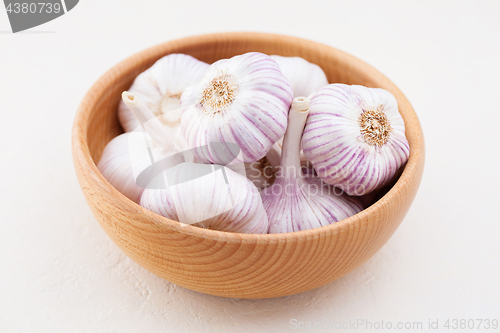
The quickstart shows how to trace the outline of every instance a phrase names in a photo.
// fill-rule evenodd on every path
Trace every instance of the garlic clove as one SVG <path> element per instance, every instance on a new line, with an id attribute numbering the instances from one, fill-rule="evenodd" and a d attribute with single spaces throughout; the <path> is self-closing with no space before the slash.
<path id="1" fill-rule="evenodd" d="M 183 223 L 216 230 L 232 232 L 249 233 L 267 233 L 269 226 L 267 216 L 263 207 L 258 190 L 245 176 L 238 174 L 225 166 L 189 163 L 182 163 L 161 173 L 143 193 L 140 204 L 147 209 L 166 217 Z"/>
<path id="2" fill-rule="evenodd" d="M 211 65 L 203 79 L 197 84 L 186 89 L 181 98 L 181 105 L 185 108 L 181 120 L 181 127 L 183 135 L 191 148 L 204 146 L 209 148 L 198 150 L 197 157 L 205 163 L 214 163 L 224 165 L 233 158 L 231 145 L 241 150 L 241 155 L 238 159 L 247 163 L 254 162 L 264 157 L 270 149 L 285 132 L 288 112 L 292 98 L 292 90 L 287 80 L 283 75 L 275 61 L 265 54 L 253 52 L 227 59 L 220 60 Z M 217 148 L 212 148 L 212 143 L 218 143 Z"/>
<path id="3" fill-rule="evenodd" d="M 283 153 L 281 157 L 281 167 L 273 184 L 261 192 L 262 202 L 268 216 L 270 226 L 269 233 L 278 233 L 300 231 L 324 226 L 339 221 L 357 213 L 362 210 L 362 206 L 357 199 L 349 197 L 310 174 L 304 175 L 300 163 L 300 141 L 308 113 L 310 99 L 302 97 L 295 98 L 290 111 L 288 125 L 283 142 Z"/>
<path id="4" fill-rule="evenodd" d="M 294 97 L 304 96 L 308 96 L 317 90 L 329 84 L 325 73 L 318 65 L 311 63 L 300 57 L 287 57 L 276 55 L 271 55 L 270 57 L 277 62 L 282 72 L 289 82 L 292 88 Z"/>
<path id="5" fill-rule="evenodd" d="M 209 66 L 209 65 L 198 60 L 191 56 L 183 54 L 170 54 L 160 59 L 151 67 L 137 76 L 129 90 L 143 100 L 145 104 L 153 113 L 156 118 L 161 115 L 165 116 L 160 118 L 163 125 L 171 127 L 179 126 L 182 113 L 179 101 L 184 90 L 188 87 L 196 83 L 202 78 Z M 119 121 L 126 132 L 130 132 L 140 125 L 123 101 L 119 103 L 118 112 Z"/>
<path id="6" fill-rule="evenodd" d="M 398 110 L 397 102 L 393 95 L 382 89 L 340 84 L 332 84 L 317 91 L 312 97 L 309 114 L 302 139 L 302 145 L 305 155 L 311 162 L 320 177 L 327 183 L 343 190 L 350 195 L 361 196 L 381 187 L 391 179 L 400 167 L 405 164 L 409 156 L 409 145 L 405 135 L 405 129 L 404 122 Z"/>

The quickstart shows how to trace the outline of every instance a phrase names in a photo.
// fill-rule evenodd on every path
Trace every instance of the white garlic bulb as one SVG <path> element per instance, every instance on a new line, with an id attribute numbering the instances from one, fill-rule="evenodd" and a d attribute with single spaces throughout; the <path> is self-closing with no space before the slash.
<path id="1" fill-rule="evenodd" d="M 144 171 L 155 163 L 164 160 L 172 155 L 174 157 L 168 161 L 171 166 L 184 162 L 183 154 L 176 155 L 174 151 L 166 150 L 157 146 L 148 134 L 138 131 L 133 132 L 124 133 L 116 137 L 108 143 L 103 152 L 97 166 L 102 175 L 120 192 L 133 201 L 138 203 L 146 185 L 141 186 L 137 184 L 137 177 Z M 148 143 L 154 144 L 148 147 Z"/>
<path id="2" fill-rule="evenodd" d="M 305 155 L 311 162 L 320 178 L 329 184 L 337 187 L 351 195 L 363 195 L 386 184 L 401 166 L 405 164 L 409 156 L 409 145 L 405 135 L 405 127 L 403 119 L 399 113 L 396 99 L 393 95 L 382 89 L 354 85 L 332 84 L 317 91 L 311 99 L 310 109 L 302 140 L 302 145 Z"/>
<path id="3" fill-rule="evenodd" d="M 173 138 L 159 121 L 141 101 L 133 93 L 125 92 L 121 95 L 124 102 L 142 125 L 132 132 L 124 133 L 111 140 L 104 149 L 97 167 L 106 179 L 119 191 L 134 202 L 138 203 L 143 191 L 152 175 L 148 175 L 148 168 L 154 170 L 160 166 L 164 168 L 172 167 L 189 159 L 189 151 L 184 151 L 182 136 L 178 134 Z M 142 184 L 138 181 L 138 177 L 142 174 Z"/>
<path id="4" fill-rule="evenodd" d="M 325 73 L 318 65 L 311 63 L 300 57 L 287 57 L 276 55 L 271 55 L 271 58 L 277 62 L 282 72 L 288 80 L 292 88 L 294 96 L 298 97 L 301 96 L 308 96 L 317 90 L 329 84 Z"/>
<path id="5" fill-rule="evenodd" d="M 197 157 L 206 163 L 225 164 L 241 153 L 240 161 L 251 163 L 263 158 L 274 144 L 284 135 L 286 129 L 288 112 L 292 98 L 292 90 L 287 80 L 274 60 L 262 53 L 252 52 L 228 59 L 220 60 L 211 65 L 203 79 L 197 84 L 185 90 L 181 98 L 181 104 L 184 108 L 181 123 L 182 132 L 190 148 L 207 147 L 206 149 L 197 149 Z"/>
<path id="6" fill-rule="evenodd" d="M 163 115 L 160 119 L 163 125 L 167 126 L 176 127 L 180 125 L 181 112 L 179 100 L 184 90 L 188 87 L 198 82 L 204 75 L 209 65 L 196 59 L 191 56 L 183 54 L 170 54 L 160 59 L 151 67 L 137 76 L 129 90 L 143 100 L 145 104 L 153 113 L 155 117 Z M 120 102 L 118 109 L 119 120 L 126 133 L 136 129 L 140 124 L 124 103 Z"/>
<path id="7" fill-rule="evenodd" d="M 273 185 L 264 189 L 261 193 L 263 204 L 268 216 L 270 226 L 269 233 L 279 233 L 299 231 L 320 227 L 339 221 L 362 211 L 362 205 L 354 198 L 348 197 L 334 188 L 324 183 L 319 179 L 310 175 L 306 176 L 302 173 L 299 156 L 301 135 L 303 131 L 309 108 L 309 99 L 304 97 L 295 98 L 290 111 L 288 126 L 284 139 L 283 148 L 283 153 L 281 157 L 281 168 Z"/>
<path id="8" fill-rule="evenodd" d="M 224 166 L 192 163 L 182 163 L 163 172 L 155 178 L 143 193 L 140 203 L 143 207 L 156 213 L 176 221 L 201 227 L 222 231 L 245 233 L 267 233 L 269 226 L 267 216 L 263 207 L 258 190 L 244 175 L 239 174 Z"/>
<path id="9" fill-rule="evenodd" d="M 140 187 L 136 184 L 130 159 L 129 149 L 136 149 L 133 144 L 130 146 L 129 141 L 142 143 L 143 139 L 141 133 L 125 133 L 112 139 L 106 146 L 97 165 L 100 172 L 109 183 L 128 198 L 137 203 L 138 203 L 144 189 Z M 138 167 L 146 168 L 148 165 L 148 160 L 145 160 L 145 165 L 139 165 Z"/>

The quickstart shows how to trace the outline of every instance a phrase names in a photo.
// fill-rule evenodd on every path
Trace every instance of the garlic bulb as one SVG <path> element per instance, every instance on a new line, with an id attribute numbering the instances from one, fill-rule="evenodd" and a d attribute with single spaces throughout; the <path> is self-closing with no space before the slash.
<path id="1" fill-rule="evenodd" d="M 124 133 L 112 139 L 106 146 L 97 165 L 100 172 L 109 183 L 128 198 L 137 203 L 138 203 L 144 189 L 138 186 L 135 181 L 129 153 L 129 149 L 136 149 L 144 140 L 142 137 L 141 133 Z M 145 165 L 137 165 L 138 168 L 146 168 L 149 162 L 146 158 Z M 134 141 L 138 143 L 138 145 L 133 145 Z M 128 144 L 132 141 L 132 145 Z"/>
<path id="2" fill-rule="evenodd" d="M 189 163 L 182 163 L 163 172 L 155 178 L 143 193 L 140 203 L 144 208 L 166 217 L 183 223 L 216 230 L 245 233 L 267 233 L 269 225 L 267 216 L 263 207 L 258 190 L 245 176 L 238 174 L 225 166 Z"/>
<path id="3" fill-rule="evenodd" d="M 409 145 L 405 135 L 404 121 L 398 111 L 397 101 L 393 95 L 382 89 L 354 85 L 332 84 L 321 89 L 314 94 L 311 100 L 309 116 L 304 131 L 302 142 L 304 153 L 311 162 L 320 177 L 327 183 L 335 186 L 351 195 L 363 195 L 386 184 L 401 166 L 406 163 L 409 156 Z"/>
<path id="4" fill-rule="evenodd" d="M 287 57 L 276 55 L 271 55 L 271 58 L 277 62 L 282 72 L 289 82 L 292 88 L 294 96 L 308 96 L 317 90 L 329 84 L 325 73 L 318 65 L 311 63 L 300 57 Z"/>
<path id="5" fill-rule="evenodd" d="M 281 72 L 275 61 L 265 54 L 254 52 L 218 61 L 211 65 L 203 79 L 197 84 L 185 90 L 181 98 L 181 104 L 184 108 L 181 121 L 182 132 L 190 148 L 207 147 L 206 149 L 197 149 L 197 157 L 204 162 L 224 165 L 229 161 L 233 160 L 234 155 L 241 155 L 238 160 L 249 163 L 254 162 L 264 157 L 270 149 L 283 135 L 286 129 L 288 112 L 292 98 L 292 90 L 287 80 Z M 236 152 L 232 147 L 238 147 Z"/>
<path id="6" fill-rule="evenodd" d="M 308 113 L 309 99 L 302 97 L 296 97 L 293 102 L 289 115 L 288 128 L 285 134 L 281 159 L 281 169 L 273 185 L 264 189 L 261 193 L 263 204 L 268 216 L 270 226 L 269 233 L 279 233 L 305 230 L 324 226 L 339 221 L 357 213 L 362 210 L 361 204 L 354 198 L 347 197 L 333 187 L 325 184 L 319 179 L 310 175 L 305 177 L 301 170 L 299 154 L 301 136 Z"/>
<path id="7" fill-rule="evenodd" d="M 160 59 L 151 67 L 137 76 L 129 90 L 143 100 L 145 104 L 153 113 L 155 117 L 163 115 L 160 120 L 166 126 L 175 127 L 180 125 L 181 111 L 179 102 L 181 95 L 186 88 L 196 83 L 202 78 L 209 66 L 209 65 L 196 59 L 191 56 L 183 54 L 170 54 Z M 140 124 L 124 103 L 120 102 L 118 109 L 119 120 L 126 133 L 136 129 Z"/>
<path id="8" fill-rule="evenodd" d="M 97 167 L 106 179 L 119 191 L 134 202 L 138 203 L 146 184 L 138 184 L 137 179 L 145 170 L 159 162 L 161 166 L 165 168 L 174 166 L 185 161 L 189 152 L 184 152 L 179 147 L 182 143 L 182 136 L 171 137 L 158 120 L 142 102 L 132 93 L 124 92 L 122 96 L 123 100 L 137 118 L 138 123 L 143 125 L 132 132 L 121 134 L 109 142 L 103 151 Z M 142 175 L 148 180 L 148 175 Z"/>
<path id="9" fill-rule="evenodd" d="M 168 157 L 173 155 L 175 158 L 168 161 L 172 166 L 184 162 L 183 155 L 174 155 L 174 151 L 169 151 L 154 145 L 149 147 L 147 142 L 151 143 L 155 142 L 145 133 L 134 131 L 135 132 L 124 133 L 116 137 L 108 143 L 104 150 L 97 166 L 102 175 L 120 192 L 133 201 L 139 203 L 143 191 L 145 187 L 137 185 L 137 177 L 145 170 L 156 162 L 161 161 Z"/>

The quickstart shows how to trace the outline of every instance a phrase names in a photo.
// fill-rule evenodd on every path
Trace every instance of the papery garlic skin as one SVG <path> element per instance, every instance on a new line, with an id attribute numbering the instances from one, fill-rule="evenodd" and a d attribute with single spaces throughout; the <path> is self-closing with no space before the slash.
<path id="1" fill-rule="evenodd" d="M 269 226 L 267 216 L 262 204 L 258 190 L 245 176 L 237 173 L 226 167 L 215 165 L 206 165 L 190 163 L 183 163 L 162 173 L 152 183 L 151 188 L 146 189 L 143 193 L 140 203 L 143 207 L 165 217 L 184 223 L 215 230 L 244 233 L 267 233 Z"/>
<path id="2" fill-rule="evenodd" d="M 345 219 L 360 212 L 363 208 L 359 201 L 342 193 L 333 187 L 326 184 L 318 178 L 314 177 L 302 175 L 295 179 L 291 179 L 283 177 L 278 177 L 272 186 L 265 188 L 261 193 L 263 204 L 268 216 L 270 226 L 269 233 L 282 233 L 306 230 L 325 226 Z"/>
<path id="3" fill-rule="evenodd" d="M 103 152 L 97 166 L 102 175 L 120 192 L 133 201 L 139 203 L 144 187 L 139 186 L 136 181 L 137 176 L 156 161 L 159 161 L 173 154 L 174 152 L 156 148 L 148 149 L 147 136 L 144 132 L 137 131 L 122 134 L 116 137 L 108 143 Z M 177 163 L 184 162 L 179 157 Z"/>
<path id="4" fill-rule="evenodd" d="M 136 137 L 140 133 L 125 133 L 118 136 L 108 143 L 103 152 L 97 166 L 100 172 L 109 183 L 128 198 L 137 203 L 138 203 L 144 189 L 138 186 L 135 181 L 129 155 L 129 137 Z M 147 159 L 144 167 L 147 167 Z"/>
<path id="5" fill-rule="evenodd" d="M 241 156 L 237 160 L 249 163 L 254 162 L 264 157 L 273 145 L 284 135 L 287 124 L 287 115 L 292 99 L 292 90 L 287 80 L 274 60 L 262 53 L 252 52 L 228 59 L 220 60 L 211 65 L 203 79 L 197 84 L 185 90 L 181 98 L 181 104 L 184 108 L 181 123 L 182 132 L 190 148 L 207 147 L 198 150 L 197 157 L 206 163 L 212 163 L 224 165 L 233 158 L 226 155 L 233 149 L 224 145 L 237 145 L 241 151 Z M 218 143 L 218 148 L 211 149 L 211 143 Z"/>
<path id="6" fill-rule="evenodd" d="M 354 85 L 332 84 L 319 90 L 312 96 L 309 113 L 302 140 L 302 145 L 305 155 L 311 162 L 320 178 L 329 184 L 335 186 L 351 195 L 361 196 L 381 187 L 389 181 L 400 167 L 405 164 L 409 156 L 409 145 L 405 135 L 404 121 L 399 113 L 396 99 L 393 95 L 382 89 Z"/>
<path id="7" fill-rule="evenodd" d="M 180 98 L 184 90 L 188 87 L 196 83 L 203 77 L 209 66 L 209 65 L 196 59 L 191 56 L 183 54 L 170 54 L 160 59 L 151 67 L 137 76 L 129 90 L 143 100 L 146 105 L 153 113 L 156 117 L 163 115 L 165 116 L 159 118 L 163 125 L 171 127 L 178 127 L 180 124 L 180 120 L 182 112 L 180 108 Z M 118 107 L 118 115 L 120 123 L 127 133 L 137 128 L 140 124 L 124 103 L 122 100 Z"/>
<path id="8" fill-rule="evenodd" d="M 295 97 L 308 96 L 319 89 L 329 84 L 325 73 L 318 65 L 311 63 L 300 57 L 287 57 L 276 55 L 269 56 L 278 63 L 282 72 L 290 83 Z"/>
<path id="9" fill-rule="evenodd" d="M 328 225 L 349 217 L 361 211 L 363 207 L 355 198 L 351 198 L 333 188 L 311 174 L 305 176 L 302 171 L 299 152 L 301 136 L 307 116 L 309 104 L 309 98 L 295 98 L 290 111 L 288 128 L 283 143 L 283 153 L 281 157 L 281 170 L 277 174 L 275 182 L 261 192 L 262 202 L 268 216 L 270 226 L 269 233 L 282 233 L 306 230 Z"/>

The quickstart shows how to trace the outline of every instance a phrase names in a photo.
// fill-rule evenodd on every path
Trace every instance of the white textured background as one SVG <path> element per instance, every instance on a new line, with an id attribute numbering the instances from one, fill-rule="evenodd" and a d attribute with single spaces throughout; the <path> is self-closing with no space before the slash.
<path id="1" fill-rule="evenodd" d="M 441 331 L 448 331 L 443 326 L 447 319 L 500 319 L 500 221 L 496 212 L 499 203 L 500 169 L 499 157 L 500 91 L 500 1 L 297 1 L 166 1 L 82 0 L 71 12 L 53 21 L 23 33 L 11 34 L 6 12 L 0 7 L 0 163 L 2 175 L 0 197 L 0 332 L 266 332 L 298 331 L 290 321 L 305 322 L 330 320 L 334 323 L 348 323 L 357 319 L 388 323 L 422 322 L 426 332 L 429 321 L 439 320 Z M 409 213 L 393 237 L 372 259 L 351 274 L 319 289 L 284 298 L 263 300 L 241 300 L 212 297 L 178 287 L 153 275 L 130 260 L 107 237 L 94 218 L 85 201 L 74 174 L 70 146 L 72 122 L 79 102 L 91 85 L 110 67 L 138 51 L 162 42 L 191 35 L 222 31 L 262 31 L 297 36 L 337 47 L 369 63 L 386 75 L 402 89 L 419 115 L 424 131 L 427 150 L 426 167 L 420 190 Z M 371 331 L 359 326 L 336 331 L 354 332 Z"/>

